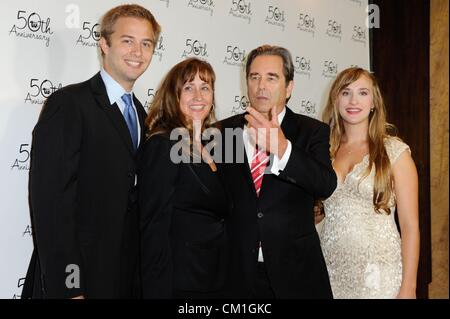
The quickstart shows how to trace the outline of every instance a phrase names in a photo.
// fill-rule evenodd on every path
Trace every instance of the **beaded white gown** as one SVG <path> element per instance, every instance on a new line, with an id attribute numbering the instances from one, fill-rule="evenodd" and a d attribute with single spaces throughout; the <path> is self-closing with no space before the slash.
<path id="1" fill-rule="evenodd" d="M 370 161 L 367 154 L 360 163 L 356 164 L 343 181 L 339 181 L 336 189 L 332 195 L 324 201 L 325 217 L 319 230 L 321 244 L 329 275 L 334 298 L 343 299 L 395 298 L 400 288 L 402 276 L 401 249 L 400 236 L 394 219 L 395 209 L 395 200 L 393 195 L 391 199 L 391 215 L 375 213 L 373 204 L 374 167 L 369 175 L 361 181 L 361 177 Z M 409 150 L 408 145 L 393 137 L 385 139 L 385 146 L 392 165 L 403 151 Z"/>

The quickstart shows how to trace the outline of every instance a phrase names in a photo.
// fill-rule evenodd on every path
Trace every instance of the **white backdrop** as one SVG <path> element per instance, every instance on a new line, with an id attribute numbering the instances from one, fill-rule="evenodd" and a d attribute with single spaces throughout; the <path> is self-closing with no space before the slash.
<path id="1" fill-rule="evenodd" d="M 294 91 L 288 105 L 296 112 L 319 118 L 331 82 L 338 72 L 354 64 L 369 69 L 369 42 L 366 21 L 367 0 L 144 0 L 135 2 L 149 8 L 162 27 L 162 34 L 150 67 L 137 82 L 134 91 L 146 107 L 150 105 L 158 83 L 171 66 L 188 56 L 196 56 L 209 60 L 217 73 L 216 94 L 216 116 L 220 119 L 242 112 L 248 102 L 243 74 L 246 53 L 264 43 L 284 46 L 291 51 L 296 69 Z M 46 97 L 62 86 L 88 79 L 99 70 L 97 44 L 99 33 L 98 20 L 107 10 L 124 2 L 114 0 L 104 1 L 80 0 L 18 0 L 0 2 L 0 43 L 2 43 L 0 88 L 0 298 L 19 298 L 32 249 L 32 244 L 27 191 L 31 133 Z"/>

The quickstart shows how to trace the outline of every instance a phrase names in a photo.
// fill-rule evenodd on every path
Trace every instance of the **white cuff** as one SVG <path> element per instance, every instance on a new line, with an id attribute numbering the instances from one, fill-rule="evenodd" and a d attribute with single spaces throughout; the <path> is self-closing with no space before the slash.
<path id="1" fill-rule="evenodd" d="M 273 163 L 271 167 L 271 173 L 276 175 L 278 176 L 282 170 L 286 167 L 288 161 L 291 154 L 292 148 L 291 142 L 288 139 L 287 142 L 288 144 L 286 150 L 283 155 L 281 159 L 279 159 L 275 154 L 273 157 Z"/>

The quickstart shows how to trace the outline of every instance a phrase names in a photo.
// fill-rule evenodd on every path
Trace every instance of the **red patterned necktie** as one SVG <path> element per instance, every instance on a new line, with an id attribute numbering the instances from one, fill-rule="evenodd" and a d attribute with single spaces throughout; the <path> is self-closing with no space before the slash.
<path id="1" fill-rule="evenodd" d="M 259 196 L 265 169 L 266 169 L 269 159 L 269 158 L 268 154 L 264 151 L 260 150 L 256 144 L 255 152 L 251 164 L 251 173 L 255 188 L 257 196 Z"/>

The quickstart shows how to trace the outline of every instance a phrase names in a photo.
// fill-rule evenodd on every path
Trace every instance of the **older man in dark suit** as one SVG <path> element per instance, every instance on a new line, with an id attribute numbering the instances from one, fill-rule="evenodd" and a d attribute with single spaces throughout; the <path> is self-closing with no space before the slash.
<path id="1" fill-rule="evenodd" d="M 329 155 L 329 126 L 312 118 L 293 113 L 286 105 L 293 88 L 294 69 L 290 53 L 284 48 L 265 45 L 252 50 L 247 59 L 246 71 L 248 94 L 251 106 L 247 108 L 247 113 L 229 118 L 220 123 L 226 139 L 228 129 L 243 129 L 237 135 L 235 147 L 230 148 L 230 144 L 225 142 L 225 157 L 229 161 L 231 152 L 240 152 L 238 145 L 243 145 L 244 162 L 234 162 L 221 165 L 225 178 L 233 198 L 233 211 L 227 220 L 227 229 L 230 240 L 229 296 L 241 298 L 332 298 L 328 275 L 315 226 L 313 209 L 314 199 L 331 195 L 337 183 Z"/>

